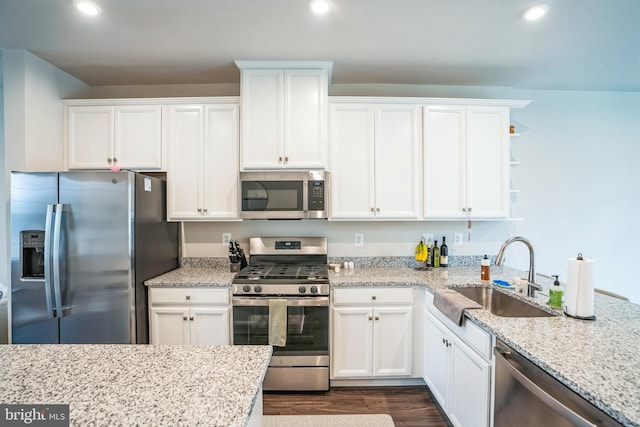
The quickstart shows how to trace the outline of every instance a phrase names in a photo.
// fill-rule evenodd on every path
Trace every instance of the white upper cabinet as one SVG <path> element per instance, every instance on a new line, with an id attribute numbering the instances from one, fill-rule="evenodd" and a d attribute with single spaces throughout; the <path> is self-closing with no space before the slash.
<path id="1" fill-rule="evenodd" d="M 327 103 L 328 85 L 331 69 L 331 62 L 263 61 L 235 61 L 241 72 L 241 169 L 325 169 L 327 164 Z"/>
<path id="2" fill-rule="evenodd" d="M 168 219 L 173 220 L 238 220 L 238 148 L 239 108 L 236 100 L 214 101 L 210 104 L 172 105 L 167 107 L 168 118 L 167 129 L 169 152 L 167 169 L 168 193 Z"/>
<path id="3" fill-rule="evenodd" d="M 330 142 L 332 199 L 331 208 L 331 219 L 418 219 L 420 215 L 420 176 L 421 142 L 419 106 L 410 104 L 358 103 L 350 103 L 342 101 L 330 104 Z"/>
<path id="4" fill-rule="evenodd" d="M 143 170 L 163 170 L 162 153 L 162 107 L 156 104 L 127 105 L 114 105 L 114 101 L 101 101 L 105 105 L 77 105 L 85 101 L 71 103 L 65 102 L 67 121 L 67 168 L 72 169 L 107 169 L 116 164 L 124 169 Z"/>
<path id="5" fill-rule="evenodd" d="M 424 218 L 429 219 L 463 219 L 469 217 L 477 219 L 508 218 L 510 209 L 509 202 L 509 107 L 492 106 L 430 105 L 424 107 L 423 113 L 424 151 Z"/>

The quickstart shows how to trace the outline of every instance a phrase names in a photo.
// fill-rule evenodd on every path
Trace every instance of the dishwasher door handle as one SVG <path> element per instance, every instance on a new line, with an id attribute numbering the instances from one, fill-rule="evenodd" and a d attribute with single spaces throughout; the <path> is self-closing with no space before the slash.
<path id="1" fill-rule="evenodd" d="M 597 427 L 597 425 L 590 422 L 557 400 L 541 388 L 510 363 L 508 359 L 504 357 L 505 349 L 500 347 L 494 347 L 494 353 L 498 358 L 502 359 L 503 365 L 510 373 L 516 381 L 517 381 L 527 389 L 535 396 L 557 412 L 562 415 L 573 423 L 578 427 Z M 510 354 L 507 350 L 506 354 Z"/>

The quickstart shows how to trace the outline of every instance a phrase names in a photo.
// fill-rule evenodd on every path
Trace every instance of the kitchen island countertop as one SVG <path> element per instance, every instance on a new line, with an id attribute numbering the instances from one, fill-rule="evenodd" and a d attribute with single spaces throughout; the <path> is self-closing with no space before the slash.
<path id="1" fill-rule="evenodd" d="M 0 345 L 0 401 L 4 404 L 69 404 L 70 425 L 176 425 L 245 426 L 254 407 L 272 352 L 271 346 L 199 346 L 111 345 L 46 345 Z"/>

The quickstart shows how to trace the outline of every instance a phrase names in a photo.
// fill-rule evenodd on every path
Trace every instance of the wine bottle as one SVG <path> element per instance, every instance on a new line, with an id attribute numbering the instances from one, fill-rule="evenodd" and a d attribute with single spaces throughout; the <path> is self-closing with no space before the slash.
<path id="1" fill-rule="evenodd" d="M 436 239 L 434 243 L 433 250 L 432 261 L 433 267 L 437 267 L 436 268 L 440 266 L 440 250 L 438 246 L 438 242 Z"/>
<path id="2" fill-rule="evenodd" d="M 448 267 L 448 247 L 446 243 L 446 238 L 444 235 L 442 239 L 442 244 L 440 248 L 440 266 L 443 267 Z"/>

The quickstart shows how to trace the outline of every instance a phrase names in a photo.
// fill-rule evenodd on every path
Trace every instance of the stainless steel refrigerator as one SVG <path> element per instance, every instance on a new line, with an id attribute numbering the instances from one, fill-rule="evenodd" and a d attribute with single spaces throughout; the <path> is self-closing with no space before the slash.
<path id="1" fill-rule="evenodd" d="M 31 173 L 13 172 L 11 178 L 11 247 L 12 343 L 148 343 L 147 293 L 143 281 L 178 267 L 178 224 L 166 221 L 166 183 L 161 179 L 132 172 L 80 171 L 53 173 Z"/>

